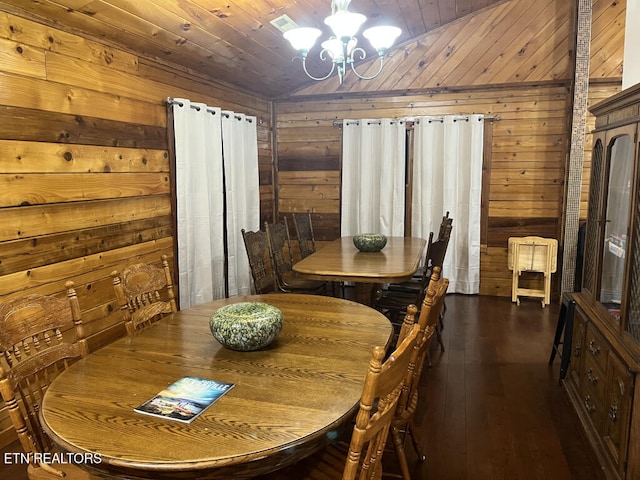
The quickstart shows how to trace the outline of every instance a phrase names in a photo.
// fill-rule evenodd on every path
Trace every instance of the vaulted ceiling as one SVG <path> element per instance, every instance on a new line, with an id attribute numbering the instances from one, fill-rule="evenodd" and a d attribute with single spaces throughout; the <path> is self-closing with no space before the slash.
<path id="1" fill-rule="evenodd" d="M 107 0 L 3 0 L 3 8 L 47 22 L 60 28 L 84 33 L 105 43 L 125 48 L 138 54 L 179 66 L 188 72 L 221 81 L 267 98 L 280 97 L 313 82 L 305 75 L 299 62 L 291 62 L 296 53 L 271 21 L 285 14 L 300 26 L 313 26 L 323 30 L 323 39 L 330 35 L 323 21 L 330 12 L 330 0 Z M 397 46 L 465 16 L 505 0 L 352 0 L 350 10 L 368 16 L 364 28 L 382 24 L 394 24 L 403 30 Z M 328 69 L 318 58 L 320 48 L 316 47 L 309 54 L 308 68 L 319 75 Z M 368 58 L 375 57 L 375 52 L 368 51 Z M 365 46 L 367 40 L 362 40 L 360 46 Z"/>

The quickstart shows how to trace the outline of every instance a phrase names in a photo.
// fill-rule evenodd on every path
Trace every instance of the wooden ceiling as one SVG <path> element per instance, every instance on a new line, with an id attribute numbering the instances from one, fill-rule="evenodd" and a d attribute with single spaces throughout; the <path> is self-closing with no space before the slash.
<path id="1" fill-rule="evenodd" d="M 0 8 L 51 23 L 57 27 L 86 34 L 108 44 L 125 48 L 140 55 L 177 65 L 189 72 L 218 80 L 267 98 L 282 97 L 303 86 L 313 83 L 303 72 L 300 62 L 291 62 L 296 53 L 271 21 L 285 14 L 300 26 L 314 26 L 323 30 L 322 40 L 330 35 L 322 20 L 330 13 L 330 0 L 94 0 L 1 0 Z M 365 14 L 368 19 L 363 28 L 387 23 L 399 26 L 403 31 L 396 45 L 400 45 L 432 30 L 503 0 L 352 0 L 350 11 Z M 319 61 L 317 47 L 309 53 L 308 68 L 317 75 L 327 71 L 327 65 Z M 375 52 L 368 51 L 368 58 L 375 57 Z M 360 46 L 368 42 L 362 38 Z"/>

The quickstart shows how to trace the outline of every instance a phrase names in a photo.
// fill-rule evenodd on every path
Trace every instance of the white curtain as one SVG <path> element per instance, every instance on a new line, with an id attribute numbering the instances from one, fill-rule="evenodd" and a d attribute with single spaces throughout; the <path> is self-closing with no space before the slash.
<path id="1" fill-rule="evenodd" d="M 391 236 L 404 236 L 404 225 L 406 133 L 405 122 L 391 119 L 362 119 L 358 120 L 343 120 L 342 178 L 341 235 L 345 236 L 363 233 L 380 233 Z"/>
<path id="2" fill-rule="evenodd" d="M 223 110 L 222 125 L 227 214 L 227 249 L 228 271 L 228 296 L 247 295 L 251 294 L 251 283 L 252 279 L 246 251 L 240 229 L 254 231 L 259 229 L 260 216 L 259 207 L 259 183 L 256 118 Z"/>
<path id="3" fill-rule="evenodd" d="M 453 220 L 453 228 L 442 272 L 450 280 L 449 293 L 479 294 L 480 272 L 480 226 L 484 119 L 482 115 L 469 116 L 419 117 L 415 118 L 413 174 L 412 211 L 411 227 L 412 235 L 427 238 L 431 231 L 437 234 L 442 217 L 448 210 Z"/>
<path id="4" fill-rule="evenodd" d="M 180 305 L 183 308 L 224 297 L 224 247 L 222 234 L 223 228 L 223 178 L 221 140 L 221 110 L 199 103 L 193 103 L 185 99 L 173 99 L 173 108 L 176 166 L 176 183 L 178 230 L 178 258 Z"/>
<path id="5" fill-rule="evenodd" d="M 236 131 L 224 120 L 236 114 L 185 99 L 176 98 L 172 101 L 176 170 L 177 224 L 179 300 L 181 309 L 225 297 L 225 248 L 233 260 L 228 262 L 229 292 L 250 293 L 244 286 L 250 282 L 249 266 L 243 267 L 238 252 L 238 236 L 241 228 L 255 229 L 259 224 L 258 175 L 256 121 L 247 122 L 245 118 L 239 123 L 247 123 L 249 132 L 231 133 Z M 226 229 L 229 238 L 225 238 L 225 174 L 227 178 L 227 225 L 234 225 Z M 238 175 L 243 177 L 243 189 L 238 188 Z M 223 154 L 223 136 L 226 147 Z"/>

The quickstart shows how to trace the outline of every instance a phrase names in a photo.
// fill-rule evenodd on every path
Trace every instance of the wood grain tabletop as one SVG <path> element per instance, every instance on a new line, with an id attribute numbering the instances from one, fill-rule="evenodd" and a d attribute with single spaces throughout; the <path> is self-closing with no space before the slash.
<path id="1" fill-rule="evenodd" d="M 319 280 L 380 283 L 399 282 L 409 279 L 417 270 L 423 255 L 426 244 L 425 238 L 413 237 L 388 237 L 386 246 L 379 252 L 360 252 L 353 244 L 353 237 L 340 237 L 307 257 L 294 264 L 293 269 L 297 272 Z"/>
<path id="2" fill-rule="evenodd" d="M 98 473 L 116 478 L 190 479 L 199 478 L 245 478 L 290 464 L 323 446 L 356 409 L 373 347 L 388 344 L 392 331 L 390 323 L 381 313 L 355 302 L 323 296 L 292 294 L 270 294 L 220 300 L 187 309 L 166 318 L 139 334 L 118 340 L 73 365 L 52 383 L 43 402 L 41 416 L 47 433 L 63 451 L 84 454 L 99 454 L 102 463 L 82 465 Z M 262 351 L 238 352 L 223 348 L 210 333 L 208 319 L 220 306 L 241 301 L 262 301 L 282 309 L 285 325 L 275 342 Z M 137 413 L 132 410 L 182 376 L 194 376 L 236 384 L 233 388 L 189 424 Z"/>
<path id="3" fill-rule="evenodd" d="M 426 242 L 423 238 L 415 237 L 388 237 L 386 246 L 379 252 L 359 252 L 354 245 L 352 236 L 345 236 L 335 240 L 293 265 L 295 271 L 311 279 L 333 281 L 355 282 L 357 301 L 368 305 L 372 305 L 371 290 L 378 284 L 407 281 L 417 270 L 423 257 Z"/>

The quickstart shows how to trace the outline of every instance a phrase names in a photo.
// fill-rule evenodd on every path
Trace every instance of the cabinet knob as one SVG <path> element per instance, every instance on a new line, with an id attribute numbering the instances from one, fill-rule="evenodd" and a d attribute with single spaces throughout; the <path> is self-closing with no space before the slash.
<path id="1" fill-rule="evenodd" d="M 596 408 L 596 407 L 591 401 L 590 395 L 586 395 L 584 401 L 584 405 L 588 413 L 592 413 L 595 412 Z"/>
<path id="2" fill-rule="evenodd" d="M 587 378 L 592 385 L 596 385 L 598 382 L 598 377 L 594 375 L 593 376 L 593 372 L 591 368 L 589 368 L 586 374 Z"/>
<path id="3" fill-rule="evenodd" d="M 616 422 L 617 418 L 618 407 L 616 404 L 612 404 L 609 408 L 609 415 L 608 413 L 609 418 L 612 422 Z"/>
<path id="4" fill-rule="evenodd" d="M 581 343 L 578 342 L 575 346 L 574 349 L 574 356 L 579 357 L 581 352 Z"/>
<path id="5" fill-rule="evenodd" d="M 593 340 L 592 339 L 589 343 L 589 349 L 591 353 L 595 356 L 596 356 L 600 354 L 600 348 L 597 343 Z"/>

